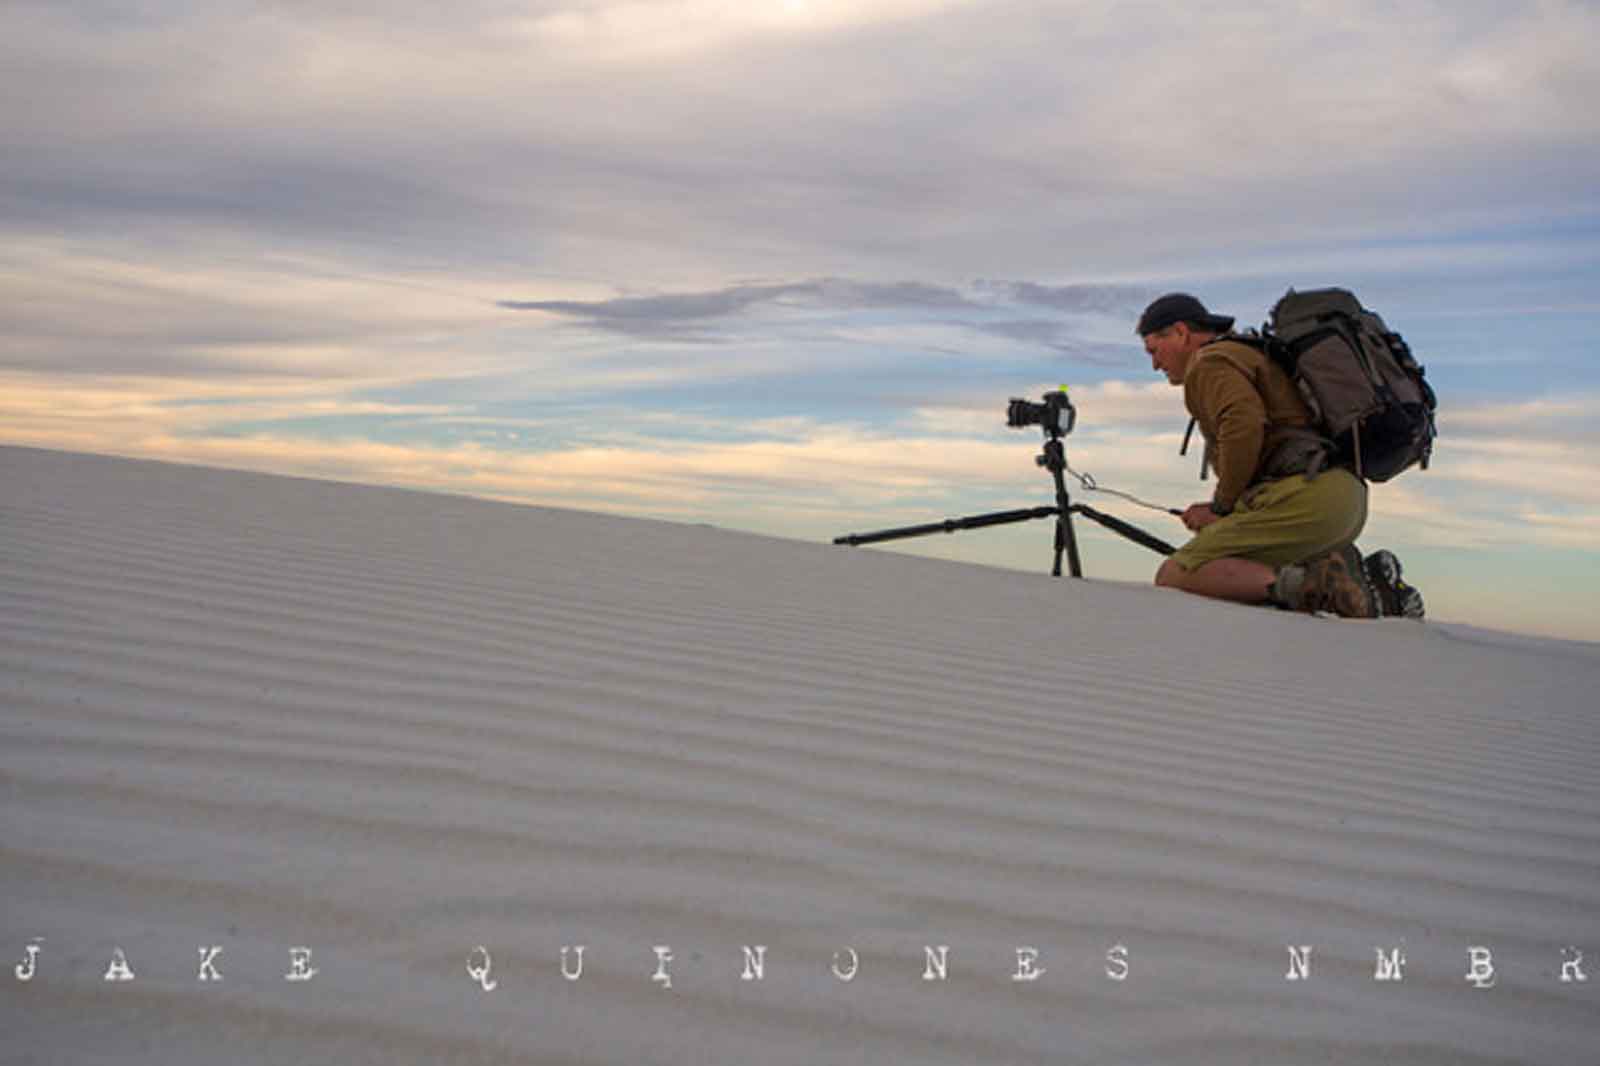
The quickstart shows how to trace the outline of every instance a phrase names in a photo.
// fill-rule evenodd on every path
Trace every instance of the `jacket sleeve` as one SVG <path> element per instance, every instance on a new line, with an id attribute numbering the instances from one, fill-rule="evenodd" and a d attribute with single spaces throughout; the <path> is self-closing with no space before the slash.
<path id="1" fill-rule="evenodd" d="M 1213 446 L 1213 462 L 1218 478 L 1212 501 L 1220 511 L 1230 511 L 1255 478 L 1265 438 L 1267 422 L 1265 402 L 1245 371 L 1226 358 L 1197 359 L 1185 378 L 1185 402 Z"/>

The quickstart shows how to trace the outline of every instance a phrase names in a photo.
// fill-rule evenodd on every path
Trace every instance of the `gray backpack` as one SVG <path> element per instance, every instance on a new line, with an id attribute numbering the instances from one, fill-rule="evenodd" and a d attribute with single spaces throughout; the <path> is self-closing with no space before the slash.
<path id="1" fill-rule="evenodd" d="M 1415 464 L 1426 470 L 1435 437 L 1436 397 L 1404 340 L 1347 290 L 1332 288 L 1299 292 L 1290 289 L 1277 303 L 1261 333 L 1235 337 L 1260 347 L 1290 374 L 1322 433 L 1334 444 L 1333 462 L 1372 482 L 1387 481 Z"/>

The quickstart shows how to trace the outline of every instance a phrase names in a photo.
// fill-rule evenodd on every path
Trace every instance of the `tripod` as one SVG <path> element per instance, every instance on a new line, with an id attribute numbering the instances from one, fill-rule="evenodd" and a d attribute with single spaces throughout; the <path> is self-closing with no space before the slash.
<path id="1" fill-rule="evenodd" d="M 1013 399 L 1008 424 L 1015 427 L 1036 422 L 1042 425 L 1046 441 L 1035 463 L 1052 473 L 1057 504 L 947 519 L 941 522 L 837 537 L 833 544 L 856 546 L 943 532 L 947 533 L 1052 517 L 1056 519 L 1052 576 L 1060 577 L 1063 553 L 1067 556 L 1071 577 L 1082 578 L 1082 567 L 1071 515 L 1079 514 L 1142 546 L 1166 556 L 1177 550 L 1171 545 L 1122 520 L 1084 504 L 1071 502 L 1064 477 L 1067 467 L 1062 437 L 1071 431 L 1076 413 L 1063 394 L 1047 394 L 1043 406 Z M 1068 414 L 1067 426 L 1062 429 L 1059 414 L 1063 408 Z"/>

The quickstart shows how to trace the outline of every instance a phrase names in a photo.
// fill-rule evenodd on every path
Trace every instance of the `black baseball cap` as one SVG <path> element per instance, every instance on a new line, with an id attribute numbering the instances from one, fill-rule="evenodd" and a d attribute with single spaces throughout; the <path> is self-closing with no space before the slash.
<path id="1" fill-rule="evenodd" d="M 1135 333 L 1142 337 L 1167 328 L 1179 322 L 1187 322 L 1202 328 L 1222 333 L 1228 331 L 1234 323 L 1234 317 L 1212 315 L 1196 297 L 1185 293 L 1171 293 L 1160 297 L 1150 304 L 1140 317 Z"/>

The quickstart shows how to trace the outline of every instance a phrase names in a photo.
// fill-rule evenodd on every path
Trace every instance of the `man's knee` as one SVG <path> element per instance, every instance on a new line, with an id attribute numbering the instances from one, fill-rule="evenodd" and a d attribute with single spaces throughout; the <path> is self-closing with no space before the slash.
<path id="1" fill-rule="evenodd" d="M 1168 558 L 1159 567 L 1154 578 L 1154 584 L 1159 587 L 1183 587 L 1188 572 L 1173 558 Z"/>

